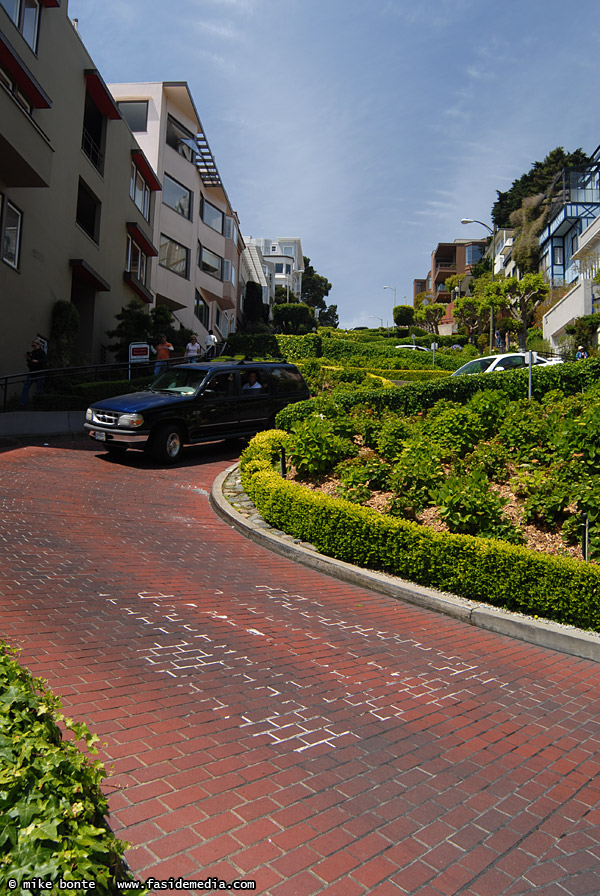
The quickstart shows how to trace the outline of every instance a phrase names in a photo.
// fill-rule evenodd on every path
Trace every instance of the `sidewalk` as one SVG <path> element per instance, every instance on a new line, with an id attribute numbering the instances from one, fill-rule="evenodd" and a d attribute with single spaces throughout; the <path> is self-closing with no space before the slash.
<path id="1" fill-rule="evenodd" d="M 84 430 L 85 411 L 38 411 L 23 410 L 0 413 L 0 439 L 38 435 L 49 435 L 82 434 Z"/>

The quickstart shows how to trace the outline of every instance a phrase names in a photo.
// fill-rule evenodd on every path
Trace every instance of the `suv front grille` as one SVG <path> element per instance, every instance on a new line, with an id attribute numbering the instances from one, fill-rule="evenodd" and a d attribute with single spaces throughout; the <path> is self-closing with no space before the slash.
<path id="1" fill-rule="evenodd" d="M 107 426 L 116 426 L 120 414 L 112 411 L 105 411 L 92 409 L 93 417 L 93 422 L 99 424 Z"/>

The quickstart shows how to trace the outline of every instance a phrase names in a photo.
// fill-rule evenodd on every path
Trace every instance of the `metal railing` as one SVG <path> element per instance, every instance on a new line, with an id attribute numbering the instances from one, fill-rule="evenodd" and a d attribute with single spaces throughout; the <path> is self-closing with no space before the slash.
<path id="1" fill-rule="evenodd" d="M 129 379 L 147 376 L 150 380 L 154 378 L 155 358 L 149 361 L 132 363 L 126 362 L 85 365 L 79 367 L 49 368 L 36 374 L 36 378 L 44 378 L 44 392 L 69 392 L 77 385 L 114 379 Z M 30 371 L 0 376 L 0 412 L 7 412 L 10 398 L 17 394 L 18 387 L 23 385 L 31 375 Z M 167 360 L 167 367 L 182 363 L 186 360 L 182 354 Z M 220 357 L 228 346 L 225 341 L 215 347 L 214 357 Z M 208 360 L 209 351 L 205 351 L 199 360 Z"/>

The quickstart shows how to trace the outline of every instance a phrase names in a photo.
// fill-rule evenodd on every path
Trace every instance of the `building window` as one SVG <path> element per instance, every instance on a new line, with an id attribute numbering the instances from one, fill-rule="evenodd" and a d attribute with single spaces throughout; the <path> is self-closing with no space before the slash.
<path id="1" fill-rule="evenodd" d="M 187 279 L 189 275 L 189 250 L 185 247 L 161 233 L 159 260 L 159 265 Z"/>
<path id="2" fill-rule="evenodd" d="M 483 247 L 476 245 L 467 245 L 465 251 L 465 260 L 467 266 L 473 265 L 480 261 L 483 256 Z"/>
<path id="3" fill-rule="evenodd" d="M 117 105 L 122 116 L 127 123 L 131 131 L 135 133 L 147 131 L 148 109 L 148 101 L 120 101 Z"/>
<path id="4" fill-rule="evenodd" d="M 220 280 L 223 278 L 223 259 L 219 256 L 198 243 L 198 265 L 202 271 Z"/>
<path id="5" fill-rule="evenodd" d="M 558 266 L 562 266 L 564 261 L 563 254 L 563 246 L 553 246 L 553 254 L 554 256 L 553 263 Z"/>
<path id="6" fill-rule="evenodd" d="M 149 220 L 150 210 L 150 190 L 145 180 L 133 162 L 131 166 L 130 191 L 130 196 L 146 220 Z"/>
<path id="7" fill-rule="evenodd" d="M 224 234 L 226 238 L 231 240 L 236 248 L 238 244 L 238 231 L 233 218 L 228 216 L 225 219 L 225 229 Z"/>
<path id="8" fill-rule="evenodd" d="M 191 191 L 165 173 L 163 183 L 162 202 L 187 219 L 191 219 L 192 209 L 192 195 Z"/>
<path id="9" fill-rule="evenodd" d="M 203 198 L 201 215 L 203 222 L 219 233 L 223 233 L 224 216 L 222 211 Z"/>
<path id="10" fill-rule="evenodd" d="M 38 0 L 0 0 L 0 3 L 21 33 L 25 40 L 34 52 L 37 51 L 40 11 L 40 6 Z"/>
<path id="11" fill-rule="evenodd" d="M 177 152 L 191 162 L 194 162 L 196 151 L 195 152 L 196 143 L 194 135 L 173 118 L 169 114 L 167 122 L 166 144 Z"/>
<path id="12" fill-rule="evenodd" d="M 79 183 L 77 201 L 76 220 L 80 227 L 98 244 L 99 238 L 100 216 L 101 203 L 81 179 Z"/>
<path id="13" fill-rule="evenodd" d="M 82 149 L 90 161 L 102 175 L 104 167 L 104 150 L 105 128 L 104 117 L 89 94 L 86 92 L 82 138 Z"/>
<path id="14" fill-rule="evenodd" d="M 140 248 L 129 235 L 127 241 L 126 270 L 131 273 L 145 286 L 147 277 L 147 257 Z"/>
<path id="15" fill-rule="evenodd" d="M 230 260 L 224 259 L 223 262 L 223 281 L 230 282 L 235 286 L 236 282 L 236 268 Z"/>
<path id="16" fill-rule="evenodd" d="M 22 221 L 22 213 L 10 202 L 7 199 L 4 203 L 3 217 L 0 217 L 2 224 L 2 260 L 15 269 L 19 268 Z"/>
<path id="17" fill-rule="evenodd" d="M 210 310 L 208 305 L 202 298 L 199 292 L 196 290 L 195 297 L 194 314 L 205 328 L 205 329 L 209 329 Z"/>
<path id="18" fill-rule="evenodd" d="M 283 263 L 276 263 L 275 266 L 275 273 L 278 274 L 283 274 Z"/>

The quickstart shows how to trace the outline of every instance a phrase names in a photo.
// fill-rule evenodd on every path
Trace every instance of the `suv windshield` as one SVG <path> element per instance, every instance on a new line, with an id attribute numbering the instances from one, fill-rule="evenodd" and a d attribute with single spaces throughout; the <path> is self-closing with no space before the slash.
<path id="1" fill-rule="evenodd" d="M 190 370 L 173 368 L 160 375 L 151 385 L 151 391 L 166 392 L 171 392 L 186 395 L 194 394 L 206 377 L 207 373 L 205 370 Z"/>

